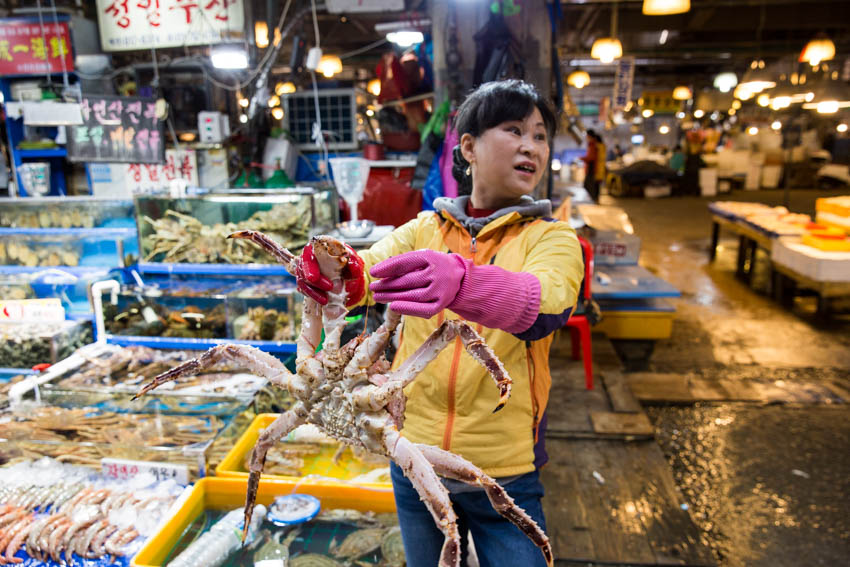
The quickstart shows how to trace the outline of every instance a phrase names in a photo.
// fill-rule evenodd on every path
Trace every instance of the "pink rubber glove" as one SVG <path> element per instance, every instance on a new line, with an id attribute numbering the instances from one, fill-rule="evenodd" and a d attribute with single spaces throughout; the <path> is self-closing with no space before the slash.
<path id="1" fill-rule="evenodd" d="M 425 318 L 431 318 L 447 307 L 456 297 L 466 272 L 466 265 L 462 257 L 456 254 L 449 254 L 432 250 L 418 250 L 398 255 L 383 261 L 371 268 L 370 274 L 380 280 L 370 285 L 375 302 L 388 303 L 393 310 L 400 313 Z"/>
<path id="2" fill-rule="evenodd" d="M 384 278 L 370 285 L 375 301 L 389 304 L 392 309 L 403 314 L 429 318 L 448 308 L 467 320 L 512 333 L 521 333 L 530 328 L 539 314 L 541 287 L 537 277 L 527 272 L 512 272 L 493 265 L 478 266 L 456 254 L 447 254 L 430 250 L 421 250 L 402 254 L 379 263 L 370 272 L 373 277 Z"/>

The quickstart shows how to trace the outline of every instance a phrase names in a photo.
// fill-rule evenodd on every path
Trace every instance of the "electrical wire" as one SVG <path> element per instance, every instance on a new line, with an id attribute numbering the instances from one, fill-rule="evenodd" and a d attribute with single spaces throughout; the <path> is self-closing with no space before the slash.
<path id="1" fill-rule="evenodd" d="M 37 0 L 37 7 L 39 20 L 40 30 L 42 40 L 45 50 L 47 49 L 48 45 L 45 33 L 43 17 L 42 10 L 41 0 Z M 46 78 L 48 85 L 52 90 L 52 81 L 49 64 L 48 64 L 46 72 Z"/>
<path id="2" fill-rule="evenodd" d="M 339 56 L 342 60 L 368 51 L 374 48 L 383 44 L 388 43 L 388 39 L 383 38 L 365 46 L 344 54 Z"/>
<path id="3" fill-rule="evenodd" d="M 317 18 L 316 7 L 315 0 L 311 0 L 311 3 L 313 20 L 315 39 L 316 43 L 315 47 L 320 49 L 320 37 Z"/>
<path id="4" fill-rule="evenodd" d="M 63 83 L 66 91 L 70 89 L 67 67 L 65 60 L 66 49 L 70 48 L 67 46 L 63 47 L 59 37 L 59 28 L 58 15 L 56 7 L 55 0 L 50 0 L 53 16 L 55 28 L 54 31 L 54 35 L 57 39 L 57 43 L 59 47 L 60 62 L 61 64 L 63 75 Z M 78 100 L 81 102 L 81 95 Z M 45 50 L 47 47 L 45 44 Z"/>

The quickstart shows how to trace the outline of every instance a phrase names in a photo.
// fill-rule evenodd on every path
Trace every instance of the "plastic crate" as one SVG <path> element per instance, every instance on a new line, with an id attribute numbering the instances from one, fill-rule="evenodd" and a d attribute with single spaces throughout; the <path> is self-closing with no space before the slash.
<path id="1" fill-rule="evenodd" d="M 263 474 L 263 478 L 315 484 L 348 485 L 362 486 L 375 490 L 392 491 L 392 483 L 351 483 L 351 479 L 375 469 L 377 467 L 359 462 L 346 452 L 336 465 L 332 459 L 339 445 L 326 445 L 317 456 L 305 457 L 301 477 L 267 474 Z M 259 414 L 230 451 L 216 468 L 216 476 L 247 479 L 250 474 L 245 470 L 244 463 L 256 443 L 262 429 L 267 428 L 280 414 Z"/>
<path id="2" fill-rule="evenodd" d="M 230 510 L 243 506 L 247 489 L 247 480 L 232 478 L 203 478 L 185 495 L 176 512 L 144 546 L 132 560 L 132 567 L 158 567 L 164 565 L 172 551 L 196 519 L 207 510 Z M 384 491 L 373 491 L 353 486 L 332 486 L 273 480 L 262 480 L 259 485 L 256 503 L 269 506 L 276 496 L 293 493 L 309 494 L 318 498 L 323 508 L 341 508 L 380 513 L 395 512 L 393 493 Z"/>

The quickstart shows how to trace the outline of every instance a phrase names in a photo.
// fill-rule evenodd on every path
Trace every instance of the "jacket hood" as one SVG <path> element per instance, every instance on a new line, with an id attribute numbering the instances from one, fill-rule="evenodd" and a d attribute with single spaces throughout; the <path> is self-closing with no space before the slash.
<path id="1" fill-rule="evenodd" d="M 542 217 L 551 216 L 552 212 L 551 202 L 547 199 L 535 200 L 530 196 L 526 195 L 521 197 L 520 202 L 516 205 L 500 209 L 486 217 L 471 217 L 465 212 L 470 196 L 463 196 L 455 198 L 441 197 L 434 200 L 433 206 L 437 212 L 446 212 L 456 219 L 472 236 L 476 236 L 487 224 L 501 217 L 515 212 L 524 217 Z"/>

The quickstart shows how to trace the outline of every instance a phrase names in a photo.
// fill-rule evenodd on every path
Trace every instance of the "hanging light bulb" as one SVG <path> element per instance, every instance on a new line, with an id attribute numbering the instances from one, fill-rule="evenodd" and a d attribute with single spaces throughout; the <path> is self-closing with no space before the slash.
<path id="1" fill-rule="evenodd" d="M 696 109 L 693 114 L 695 118 L 700 119 L 704 116 L 705 112 L 703 110 L 699 109 Z"/>
<path id="2" fill-rule="evenodd" d="M 739 99 L 744 101 L 748 100 L 754 96 L 754 93 L 744 86 L 739 84 L 734 90 L 733 95 L 736 99 Z"/>
<path id="3" fill-rule="evenodd" d="M 751 136 L 753 136 L 757 135 L 759 131 L 758 127 L 754 126 L 752 126 L 747 129 L 747 133 Z"/>
<path id="4" fill-rule="evenodd" d="M 834 58 L 836 52 L 834 43 L 824 34 L 819 34 L 807 44 L 801 53 L 799 58 L 799 62 L 807 62 L 813 67 L 818 65 L 823 61 L 830 60 Z"/>
<path id="5" fill-rule="evenodd" d="M 255 39 L 255 43 L 257 47 L 262 49 L 268 47 L 269 43 L 269 35 L 268 24 L 264 21 L 256 21 L 254 27 Z"/>
<path id="6" fill-rule="evenodd" d="M 293 82 L 288 81 L 286 82 L 279 82 L 275 87 L 275 94 L 280 96 L 281 95 L 288 94 L 296 92 L 296 88 Z"/>
<path id="7" fill-rule="evenodd" d="M 756 101 L 759 106 L 765 107 L 769 106 L 770 102 L 770 97 L 768 94 L 764 93 L 762 94 L 761 94 L 757 97 Z"/>
<path id="8" fill-rule="evenodd" d="M 682 85 L 676 87 L 673 91 L 672 97 L 676 100 L 682 101 L 692 99 L 692 93 L 690 89 L 686 86 L 680 86 Z"/>
<path id="9" fill-rule="evenodd" d="M 248 107 L 250 103 L 249 99 L 243 97 L 239 99 L 238 103 L 240 107 L 246 108 Z"/>
<path id="10" fill-rule="evenodd" d="M 610 63 L 619 58 L 623 55 L 622 43 L 617 38 L 617 27 L 618 13 L 617 4 L 614 3 L 611 13 L 611 29 L 610 36 L 597 39 L 593 44 L 591 50 L 591 57 L 599 60 L 603 63 Z"/>
<path id="11" fill-rule="evenodd" d="M 643 110 L 641 114 L 644 118 L 648 118 L 654 115 L 654 111 L 648 108 Z"/>
<path id="12" fill-rule="evenodd" d="M 284 113 L 283 109 L 279 107 L 276 107 L 272 109 L 271 113 L 274 118 L 278 120 L 279 120 L 283 119 Z"/>
<path id="13" fill-rule="evenodd" d="M 690 9 L 690 0 L 644 0 L 642 7 L 642 14 L 651 16 L 668 15 L 687 13 Z"/>
<path id="14" fill-rule="evenodd" d="M 320 60 L 316 69 L 318 71 L 327 78 L 331 78 L 335 74 L 342 72 L 342 63 L 340 58 L 335 55 L 323 55 Z"/>
<path id="15" fill-rule="evenodd" d="M 367 91 L 375 96 L 379 96 L 381 91 L 381 82 L 379 78 L 374 78 L 368 82 L 367 87 Z"/>
<path id="16" fill-rule="evenodd" d="M 667 125 L 661 125 L 658 130 L 660 134 L 665 135 L 669 133 L 671 128 Z"/>
<path id="17" fill-rule="evenodd" d="M 782 127 L 782 125 L 780 121 L 774 121 L 771 125 L 771 129 L 774 129 L 772 130 L 777 131 L 781 129 Z"/>
<path id="18" fill-rule="evenodd" d="M 590 84 L 590 78 L 589 74 L 585 70 L 578 69 L 569 74 L 567 79 L 567 83 L 572 86 L 578 89 L 581 89 Z"/>
<path id="19" fill-rule="evenodd" d="M 742 105 L 741 101 L 736 99 L 735 101 L 734 99 L 731 105 L 731 108 L 736 110 L 740 109 Z"/>
<path id="20" fill-rule="evenodd" d="M 732 72 L 723 72 L 716 76 L 713 83 L 714 87 L 724 93 L 728 92 L 738 84 L 738 80 L 736 74 Z"/>
<path id="21" fill-rule="evenodd" d="M 844 133 L 848 131 L 848 124 L 844 123 L 842 123 L 837 125 L 836 130 L 840 133 Z"/>
<path id="22" fill-rule="evenodd" d="M 619 58 L 622 57 L 623 52 L 621 42 L 617 38 L 607 37 L 603 38 L 597 39 L 592 46 L 591 51 L 591 57 L 599 60 L 603 63 L 610 63 Z"/>
<path id="23" fill-rule="evenodd" d="M 268 99 L 268 105 L 271 109 L 272 108 L 280 106 L 280 97 L 276 95 L 274 95 Z"/>

